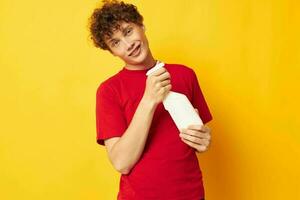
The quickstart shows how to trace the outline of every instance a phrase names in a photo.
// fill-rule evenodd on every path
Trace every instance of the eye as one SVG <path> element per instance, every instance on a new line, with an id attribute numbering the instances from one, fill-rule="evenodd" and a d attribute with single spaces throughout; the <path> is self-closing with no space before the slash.
<path id="1" fill-rule="evenodd" d="M 120 43 L 119 42 L 118 40 L 114 40 L 112 43 L 112 46 L 116 46 Z"/>
<path id="2" fill-rule="evenodd" d="M 126 31 L 126 35 L 130 34 L 132 32 L 132 28 L 130 28 Z"/>

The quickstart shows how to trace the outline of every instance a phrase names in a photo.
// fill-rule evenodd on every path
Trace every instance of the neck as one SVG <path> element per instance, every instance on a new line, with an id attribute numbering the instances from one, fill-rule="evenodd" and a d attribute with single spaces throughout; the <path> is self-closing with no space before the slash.
<path id="1" fill-rule="evenodd" d="M 147 57 L 142 63 L 136 64 L 130 64 L 126 63 L 125 68 L 126 68 L 130 70 L 140 70 L 147 69 L 153 67 L 156 63 L 156 59 L 154 59 L 150 51 Z"/>

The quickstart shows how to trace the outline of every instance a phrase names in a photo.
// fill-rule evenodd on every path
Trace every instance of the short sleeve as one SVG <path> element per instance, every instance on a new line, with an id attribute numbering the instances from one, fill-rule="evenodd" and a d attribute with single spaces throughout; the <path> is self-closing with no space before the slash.
<path id="1" fill-rule="evenodd" d="M 212 116 L 208 106 L 205 100 L 204 96 L 202 92 L 196 75 L 194 71 L 192 69 L 192 79 L 191 77 L 192 83 L 192 103 L 195 109 L 196 107 L 199 112 L 200 118 L 201 118 L 204 124 L 212 120 Z"/>
<path id="2" fill-rule="evenodd" d="M 114 92 L 114 90 L 109 86 L 102 83 L 97 89 L 96 100 L 96 115 L 97 143 L 104 146 L 104 140 L 113 137 L 121 137 L 125 131 L 127 127 L 126 128 L 126 123 L 123 112 L 120 105 L 118 97 Z"/>

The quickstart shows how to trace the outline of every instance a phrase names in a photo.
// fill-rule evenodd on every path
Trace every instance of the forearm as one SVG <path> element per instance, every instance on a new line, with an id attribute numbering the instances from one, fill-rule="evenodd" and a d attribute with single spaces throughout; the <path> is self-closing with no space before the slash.
<path id="1" fill-rule="evenodd" d="M 128 173 L 131 169 L 136 163 L 139 159 L 144 149 L 147 140 L 148 134 L 152 121 L 156 106 L 148 101 L 144 99 L 142 99 L 139 104 L 133 117 L 127 129 L 120 139 L 116 143 L 113 147 L 111 151 L 111 158 L 117 168 L 124 173 Z"/>

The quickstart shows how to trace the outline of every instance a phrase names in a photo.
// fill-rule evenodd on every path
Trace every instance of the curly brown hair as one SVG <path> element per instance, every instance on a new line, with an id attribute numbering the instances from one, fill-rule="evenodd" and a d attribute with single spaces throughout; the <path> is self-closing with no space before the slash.
<path id="1" fill-rule="evenodd" d="M 136 6 L 132 4 L 124 3 L 123 1 L 119 2 L 118 0 L 104 0 L 101 2 L 105 3 L 99 8 L 95 8 L 89 20 L 89 24 L 90 38 L 92 39 L 94 46 L 101 49 L 110 51 L 110 49 L 105 42 L 105 38 L 109 38 L 112 36 L 113 32 L 120 29 L 120 23 L 125 22 L 129 23 L 130 22 L 134 23 L 140 26 L 143 26 L 143 17 L 138 11 Z"/>

